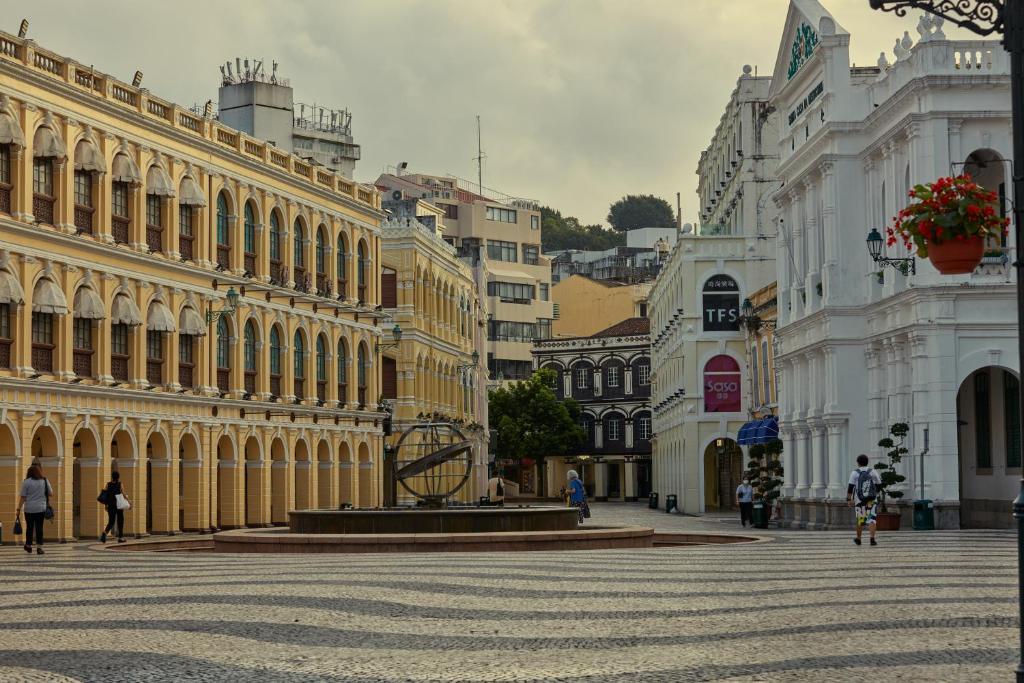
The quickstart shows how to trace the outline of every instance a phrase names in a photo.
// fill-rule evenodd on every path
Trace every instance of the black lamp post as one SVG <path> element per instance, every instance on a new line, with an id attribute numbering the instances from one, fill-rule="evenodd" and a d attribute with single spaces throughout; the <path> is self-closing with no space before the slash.
<path id="1" fill-rule="evenodd" d="M 382 349 L 394 348 L 398 346 L 402 338 L 403 332 L 400 326 L 396 322 L 391 331 L 394 342 L 386 344 L 378 342 L 375 346 L 375 350 L 378 355 Z"/>
<path id="2" fill-rule="evenodd" d="M 1001 33 L 1003 46 L 1010 55 L 1013 153 L 1013 212 L 1016 247 L 1016 257 L 1013 265 L 1017 270 L 1018 355 L 1019 368 L 1024 372 L 1024 348 L 1020 342 L 1024 334 L 1024 264 L 1019 256 L 1024 239 L 1024 0 L 890 0 L 869 0 L 871 8 L 895 13 L 904 17 L 909 9 L 919 9 L 942 17 L 946 20 L 982 36 Z M 1018 526 L 1018 568 L 1020 643 L 1021 657 L 1016 672 L 1017 683 L 1024 683 L 1024 480 L 1022 480 L 1020 494 L 1014 502 L 1014 513 Z M 1021 424 L 1024 424 L 1024 399 L 1019 404 Z"/>

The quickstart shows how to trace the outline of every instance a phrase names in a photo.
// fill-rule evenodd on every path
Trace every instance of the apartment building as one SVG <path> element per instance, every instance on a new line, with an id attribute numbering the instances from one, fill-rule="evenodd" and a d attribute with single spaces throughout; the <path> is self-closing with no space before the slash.
<path id="1" fill-rule="evenodd" d="M 496 382 L 526 379 L 532 372 L 532 346 L 534 339 L 549 339 L 554 315 L 551 299 L 551 267 L 549 259 L 541 254 L 541 219 L 538 205 L 535 201 L 516 198 L 470 184 L 456 177 L 410 173 L 403 167 L 379 177 L 376 183 L 389 199 L 420 198 L 437 206 L 444 211 L 443 237 L 472 268 L 479 270 L 488 312 L 486 361 L 490 380 Z"/>

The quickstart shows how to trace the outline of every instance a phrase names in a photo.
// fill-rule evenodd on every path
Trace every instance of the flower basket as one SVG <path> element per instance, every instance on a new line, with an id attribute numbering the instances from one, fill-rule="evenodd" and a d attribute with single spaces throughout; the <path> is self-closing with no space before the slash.
<path id="1" fill-rule="evenodd" d="M 981 187 L 966 175 L 941 178 L 933 183 L 916 185 L 909 193 L 909 197 L 916 201 L 900 211 L 887 231 L 887 245 L 894 246 L 899 239 L 909 251 L 915 252 L 918 257 L 930 259 L 938 271 L 944 274 L 964 274 L 972 272 L 979 264 L 985 252 L 985 241 L 1005 236 L 1009 219 L 1001 217 L 997 211 L 998 195 Z"/>
<path id="2" fill-rule="evenodd" d="M 928 256 L 931 262 L 940 273 L 948 275 L 955 274 L 965 274 L 973 272 L 981 262 L 985 250 L 984 237 L 976 236 L 959 240 L 930 244 L 928 251 Z"/>

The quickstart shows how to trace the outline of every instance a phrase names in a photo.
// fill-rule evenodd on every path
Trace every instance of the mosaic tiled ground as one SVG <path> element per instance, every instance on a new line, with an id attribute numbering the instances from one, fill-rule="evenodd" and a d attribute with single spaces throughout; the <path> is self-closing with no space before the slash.
<path id="1" fill-rule="evenodd" d="M 104 554 L 79 545 L 50 546 L 42 558 L 11 547 L 0 548 L 0 681 L 387 681 L 861 681 L 865 680 L 1010 681 L 1017 656 L 1015 536 L 1007 532 L 904 532 L 883 536 L 880 547 L 854 547 L 845 532 L 773 531 L 769 543 L 741 546 L 551 553 L 327 556 L 237 556 L 179 553 Z M 594 505 L 594 523 L 645 523 L 663 529 L 739 531 L 735 520 L 682 518 L 635 505 Z"/>

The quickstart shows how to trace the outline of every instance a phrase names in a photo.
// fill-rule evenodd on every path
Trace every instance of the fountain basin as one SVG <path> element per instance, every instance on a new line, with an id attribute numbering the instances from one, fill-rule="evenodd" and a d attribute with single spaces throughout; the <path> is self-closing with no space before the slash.
<path id="1" fill-rule="evenodd" d="M 467 534 L 521 532 L 573 531 L 577 529 L 578 513 L 574 508 L 558 507 L 525 507 L 519 508 L 474 507 L 468 508 L 434 509 L 421 508 L 399 509 L 304 510 L 289 512 L 289 531 L 294 534 L 325 534 L 348 535 L 373 534 Z"/>

